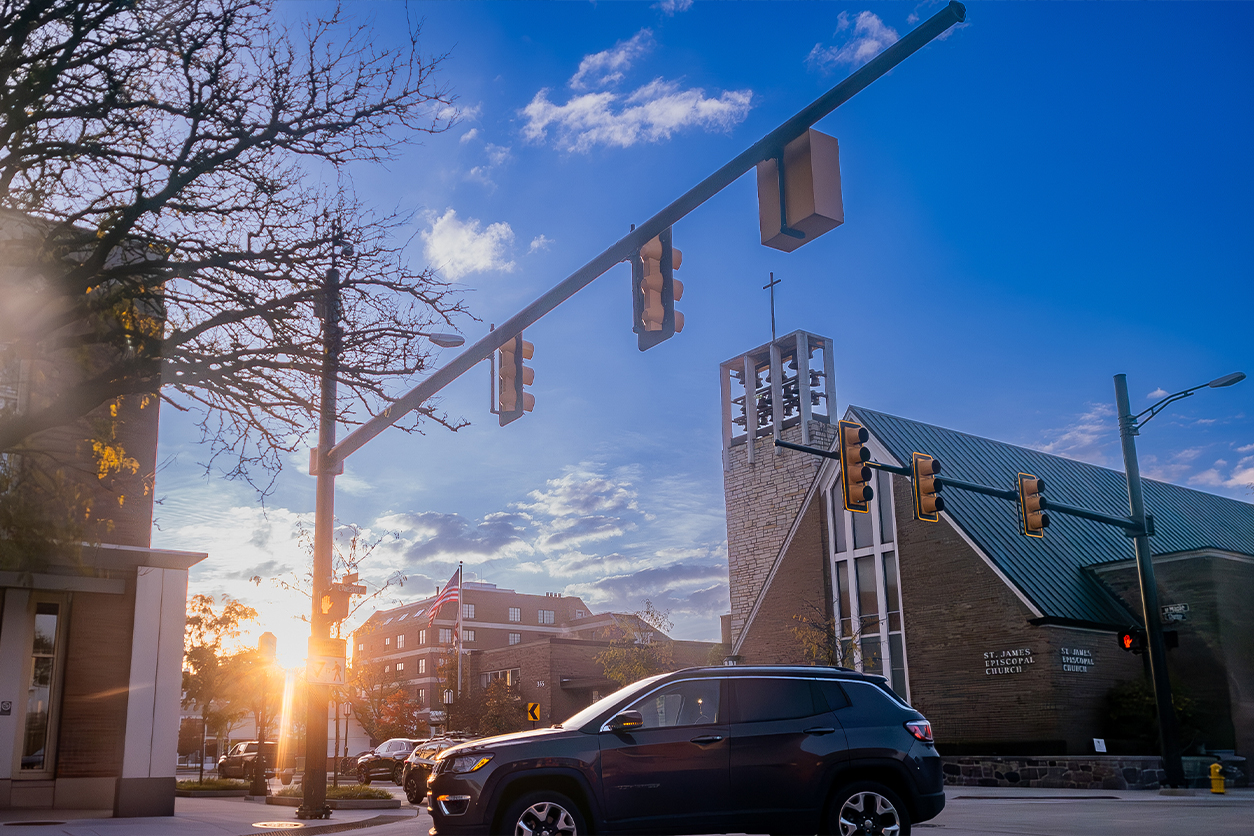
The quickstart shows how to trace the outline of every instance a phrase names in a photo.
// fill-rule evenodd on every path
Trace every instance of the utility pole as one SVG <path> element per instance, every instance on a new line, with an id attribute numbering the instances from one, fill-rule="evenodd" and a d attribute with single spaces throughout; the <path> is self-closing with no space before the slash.
<path id="1" fill-rule="evenodd" d="M 1125 467 L 1131 519 L 1140 529 L 1132 532 L 1147 642 L 1147 656 L 1158 715 L 1161 753 L 1168 783 L 1173 787 L 1184 786 L 1182 760 L 1177 740 L 1176 725 L 1159 608 L 1156 582 L 1148 536 L 1139 465 L 1135 444 L 1137 421 L 1131 413 L 1125 374 L 1114 375 L 1120 437 Z"/>
<path id="2" fill-rule="evenodd" d="M 322 600 L 331 585 L 334 515 L 334 479 L 343 469 L 343 461 L 333 462 L 328 454 L 335 444 L 337 383 L 342 337 L 340 324 L 341 302 L 340 276 L 337 260 L 340 249 L 347 246 L 338 219 L 332 225 L 331 266 L 325 274 L 322 304 L 323 332 L 323 364 L 321 378 L 319 436 L 316 454 L 316 507 L 314 540 L 310 653 L 330 638 L 330 620 L 323 611 Z M 329 818 L 330 810 L 326 804 L 326 785 L 327 713 L 330 685 L 312 682 L 307 684 L 306 750 L 302 805 L 297 812 L 298 819 Z"/>

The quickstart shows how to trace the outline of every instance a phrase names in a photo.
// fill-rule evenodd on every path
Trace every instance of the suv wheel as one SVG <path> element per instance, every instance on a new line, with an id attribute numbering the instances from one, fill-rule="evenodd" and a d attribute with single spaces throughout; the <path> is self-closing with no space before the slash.
<path id="1" fill-rule="evenodd" d="M 369 771 L 367 768 L 359 766 L 357 772 L 357 780 L 360 785 L 369 785 L 371 782 L 371 776 Z"/>
<path id="2" fill-rule="evenodd" d="M 393 768 L 391 774 L 391 779 L 394 784 L 398 786 L 403 786 L 403 771 L 404 763 L 398 763 Z"/>
<path id="3" fill-rule="evenodd" d="M 563 794 L 551 791 L 536 791 L 524 795 L 512 802 L 506 810 L 502 821 L 504 833 L 508 836 L 582 836 L 589 833 L 582 813 L 574 802 Z"/>
<path id="4" fill-rule="evenodd" d="M 414 805 L 420 804 L 425 793 L 425 783 L 420 783 L 419 779 L 421 775 L 420 770 L 411 770 L 410 774 L 406 777 L 404 785 L 404 791 L 409 802 Z"/>
<path id="5" fill-rule="evenodd" d="M 908 812 L 897 794 L 887 786 L 874 782 L 857 782 L 841 789 L 835 794 L 831 808 L 828 832 L 834 836 L 909 836 L 910 826 Z"/>

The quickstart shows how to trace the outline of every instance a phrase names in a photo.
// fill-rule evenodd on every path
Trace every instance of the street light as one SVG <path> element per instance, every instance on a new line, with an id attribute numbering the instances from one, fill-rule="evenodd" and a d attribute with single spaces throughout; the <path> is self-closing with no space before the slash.
<path id="1" fill-rule="evenodd" d="M 1181 756 L 1176 740 L 1175 720 L 1170 685 L 1167 674 L 1164 643 L 1157 596 L 1157 589 L 1149 543 L 1139 466 L 1134 440 L 1141 427 L 1170 403 L 1190 396 L 1201 388 L 1220 388 L 1232 385 L 1245 379 L 1245 373 L 1236 372 L 1197 386 L 1169 395 L 1135 416 L 1131 415 L 1126 379 L 1124 374 L 1114 375 L 1120 434 L 1128 489 L 1131 520 L 1140 527 L 1134 538 L 1134 543 L 1152 684 L 1158 713 L 1161 751 L 1168 783 L 1173 787 L 1184 786 L 1184 780 Z"/>
<path id="2" fill-rule="evenodd" d="M 434 344 L 440 347 L 449 348 L 454 348 L 462 346 L 465 342 L 465 338 L 461 335 L 435 332 L 433 333 L 417 332 L 417 336 L 428 338 Z"/>

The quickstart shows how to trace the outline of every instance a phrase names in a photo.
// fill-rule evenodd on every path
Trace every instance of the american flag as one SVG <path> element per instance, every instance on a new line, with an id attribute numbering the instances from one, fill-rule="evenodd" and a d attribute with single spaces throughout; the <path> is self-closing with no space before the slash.
<path id="1" fill-rule="evenodd" d="M 457 602 L 460 598 L 460 567 L 454 574 L 443 590 L 430 605 L 430 613 L 428 622 L 429 626 L 433 623 L 439 610 L 444 603 L 449 602 Z"/>

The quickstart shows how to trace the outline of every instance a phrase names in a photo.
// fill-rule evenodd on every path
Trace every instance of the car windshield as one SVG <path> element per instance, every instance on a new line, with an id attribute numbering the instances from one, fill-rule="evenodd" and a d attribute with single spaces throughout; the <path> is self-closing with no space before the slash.
<path id="1" fill-rule="evenodd" d="M 557 725 L 558 728 L 571 729 L 579 728 L 590 722 L 616 702 L 629 698 L 643 690 L 667 674 L 661 674 L 643 679 L 624 687 L 604 697 Z"/>

